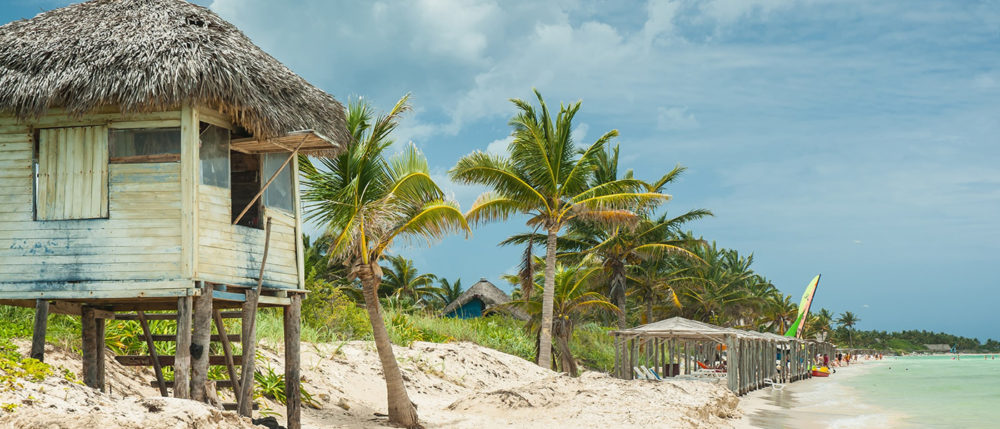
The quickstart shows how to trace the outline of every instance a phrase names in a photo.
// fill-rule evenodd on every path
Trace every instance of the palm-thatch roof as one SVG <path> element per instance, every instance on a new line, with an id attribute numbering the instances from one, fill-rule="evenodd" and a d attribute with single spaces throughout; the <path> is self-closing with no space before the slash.
<path id="1" fill-rule="evenodd" d="M 40 116 L 49 108 L 60 107 L 77 116 L 105 105 L 118 105 L 125 113 L 166 110 L 190 101 L 219 110 L 258 139 L 278 138 L 294 131 L 309 130 L 333 144 L 325 147 L 334 150 L 348 141 L 343 106 L 330 95 L 310 84 L 255 45 L 237 28 L 208 9 L 180 0 L 93 0 L 42 13 L 31 19 L 12 22 L 0 27 L 0 113 L 12 113 L 22 120 Z"/>
<path id="2" fill-rule="evenodd" d="M 483 278 L 464 292 L 455 300 L 449 304 L 442 310 L 442 314 L 448 314 L 453 312 L 475 299 L 479 299 L 484 305 L 484 311 L 492 308 L 496 306 L 510 302 L 511 298 L 496 286 L 484 278 Z"/>

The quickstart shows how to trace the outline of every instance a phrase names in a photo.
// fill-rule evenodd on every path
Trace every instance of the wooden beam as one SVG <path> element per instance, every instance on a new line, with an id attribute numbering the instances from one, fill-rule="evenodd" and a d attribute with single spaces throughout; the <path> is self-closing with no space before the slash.
<path id="1" fill-rule="evenodd" d="M 192 334 L 191 327 L 192 297 L 186 296 L 178 299 L 177 326 L 176 359 L 171 359 L 174 367 L 174 376 L 175 382 L 174 397 L 184 399 L 190 399 L 190 387 L 189 383 L 190 361 L 191 357 L 190 350 Z M 166 356 L 160 356 L 161 359 Z"/>
<path id="2" fill-rule="evenodd" d="M 181 274 L 184 279 L 193 279 L 197 277 L 198 252 L 199 244 L 198 240 L 199 230 L 198 200 L 200 177 L 200 164 L 199 149 L 200 145 L 199 118 L 198 110 L 189 103 L 184 103 L 181 109 L 181 244 Z"/>
<path id="3" fill-rule="evenodd" d="M 149 354 L 152 358 L 152 364 L 160 392 L 162 396 L 167 397 L 168 393 L 161 366 L 158 358 L 159 358 L 149 326 L 144 313 L 140 311 L 138 314 L 139 316 L 139 321 L 144 334 Z"/>
<path id="4" fill-rule="evenodd" d="M 161 335 L 155 334 L 151 336 L 154 342 L 176 342 L 176 335 Z M 229 343 L 237 343 L 241 341 L 240 334 L 229 334 L 226 337 Z M 210 341 L 215 342 L 220 342 L 221 340 L 219 335 L 214 334 L 210 336 Z M 214 311 L 218 311 L 216 308 Z"/>
<path id="5" fill-rule="evenodd" d="M 115 360 L 122 365 L 127 366 L 149 366 L 154 363 L 150 355 L 126 355 L 124 356 L 116 356 Z M 179 366 L 177 356 L 161 355 L 156 358 L 161 366 L 170 366 L 175 368 L 175 372 Z M 226 365 L 226 360 L 225 356 L 219 355 L 208 356 L 208 361 L 209 365 L 217 366 Z M 242 356 L 233 356 L 234 365 L 242 365 Z M 175 373 L 175 383 L 180 380 Z"/>
<path id="6" fill-rule="evenodd" d="M 177 320 L 177 313 L 158 313 L 154 314 L 149 314 L 145 315 L 147 320 Z M 221 312 L 221 317 L 226 318 L 241 318 L 243 314 L 239 311 L 227 311 L 225 312 Z M 117 314 L 117 320 L 139 320 L 137 314 L 129 313 L 125 313 L 123 314 Z"/>
<path id="7" fill-rule="evenodd" d="M 234 396 L 238 403 L 240 391 L 239 381 L 235 366 L 232 349 L 227 332 L 225 327 L 223 318 L 218 310 L 213 310 L 213 317 L 218 333 L 217 337 L 221 340 L 228 373 L 230 379 L 229 385 L 233 388 Z"/>
<path id="8" fill-rule="evenodd" d="M 296 294 L 289 297 L 292 303 L 283 309 L 283 326 L 285 342 L 285 364 L 286 406 L 286 413 L 287 421 L 285 426 L 289 429 L 301 429 L 301 402 L 300 369 L 300 351 L 301 307 L 302 295 Z"/>
<path id="9" fill-rule="evenodd" d="M 31 358 L 44 362 L 44 353 L 48 314 L 49 312 L 49 301 L 39 298 L 36 302 L 36 310 L 33 329 L 32 344 L 30 355 Z"/>
<path id="10" fill-rule="evenodd" d="M 201 295 L 195 297 L 194 307 L 192 345 L 191 344 L 192 370 L 191 381 L 192 399 L 207 403 L 206 386 L 209 365 L 208 358 L 209 353 L 212 318 L 212 286 L 204 282 L 200 282 Z"/>
<path id="11" fill-rule="evenodd" d="M 51 302 L 49 306 L 48 312 L 54 314 L 78 315 L 82 315 L 82 310 L 83 304 L 59 300 Z M 90 307 L 94 313 L 95 317 L 107 320 L 114 320 L 116 317 L 114 312 Z"/>
<path id="12" fill-rule="evenodd" d="M 306 137 L 303 137 L 303 139 L 295 149 L 277 170 L 272 175 L 270 178 L 247 204 L 239 214 L 233 221 L 232 224 L 235 225 L 239 222 L 246 213 L 256 202 L 270 185 L 284 169 L 288 165 L 291 160 L 297 156 L 298 151 L 306 141 Z"/>

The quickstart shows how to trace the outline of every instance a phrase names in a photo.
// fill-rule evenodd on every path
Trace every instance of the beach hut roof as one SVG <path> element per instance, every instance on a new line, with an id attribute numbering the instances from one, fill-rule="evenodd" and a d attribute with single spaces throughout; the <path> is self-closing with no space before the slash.
<path id="1" fill-rule="evenodd" d="M 688 319 L 678 316 L 625 330 L 615 331 L 616 334 L 627 334 L 651 336 L 669 336 L 681 338 L 703 338 L 707 337 L 716 339 L 733 334 L 737 331 L 702 322 Z"/>
<path id="2" fill-rule="evenodd" d="M 488 308 L 498 305 L 504 304 L 511 301 L 510 297 L 489 281 L 483 278 L 460 295 L 459 297 L 444 308 L 443 313 L 448 314 L 463 306 L 474 299 L 478 299 L 482 301 L 485 307 Z"/>
<path id="3" fill-rule="evenodd" d="M 72 115 L 82 115 L 101 106 L 117 105 L 126 113 L 165 110 L 190 102 L 216 109 L 261 140 L 279 138 L 296 131 L 313 139 L 308 146 L 313 154 L 331 155 L 348 141 L 343 106 L 329 94 L 313 86 L 255 45 L 237 28 L 208 9 L 182 0 L 93 0 L 41 13 L 32 19 L 15 21 L 0 27 L 0 112 L 11 113 L 24 120 L 41 116 L 48 108 L 63 107 Z"/>

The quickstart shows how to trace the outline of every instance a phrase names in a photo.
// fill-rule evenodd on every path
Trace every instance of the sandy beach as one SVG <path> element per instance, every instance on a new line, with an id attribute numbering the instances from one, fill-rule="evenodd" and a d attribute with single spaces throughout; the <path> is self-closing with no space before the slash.
<path id="1" fill-rule="evenodd" d="M 586 372 L 575 378 L 538 367 L 524 359 L 470 343 L 415 343 L 409 347 L 394 347 L 409 391 L 420 412 L 421 421 L 427 428 L 533 428 L 568 427 L 591 428 L 729 428 L 739 415 L 739 399 L 720 384 L 686 380 L 656 382 L 619 380 L 597 372 Z M 0 416 L 0 427 L 59 428 L 63 429 L 104 427 L 127 428 L 156 428 L 253 427 L 249 420 L 198 402 L 161 397 L 149 383 L 154 374 L 142 367 L 124 367 L 109 359 L 107 368 L 112 394 L 101 393 L 56 375 L 39 382 L 25 382 L 22 390 L 0 392 L 0 403 L 18 403 L 17 411 Z M 380 428 L 387 427 L 385 386 L 372 342 L 354 341 L 341 344 L 304 344 L 302 351 L 303 387 L 317 400 L 317 407 L 306 407 L 302 414 L 304 427 L 329 428 Z M 56 346 L 46 349 L 46 362 L 75 371 L 79 369 L 78 357 Z M 263 367 L 281 368 L 280 349 L 263 345 Z M 269 400 L 260 400 L 261 409 L 283 421 L 284 406 Z M 226 401 L 228 392 L 223 388 L 221 398 Z M 26 350 L 29 343 L 22 341 L 18 344 Z"/>
<path id="2" fill-rule="evenodd" d="M 813 378 L 787 384 L 783 390 L 763 389 L 749 393 L 740 399 L 740 407 L 744 416 L 734 423 L 737 429 L 806 428 L 833 428 L 844 429 L 853 428 L 894 427 L 898 425 L 902 415 L 882 408 L 864 403 L 857 399 L 858 392 L 850 386 L 850 380 L 887 363 L 886 361 L 863 361 L 847 367 L 836 368 L 837 373 L 828 378 Z"/>

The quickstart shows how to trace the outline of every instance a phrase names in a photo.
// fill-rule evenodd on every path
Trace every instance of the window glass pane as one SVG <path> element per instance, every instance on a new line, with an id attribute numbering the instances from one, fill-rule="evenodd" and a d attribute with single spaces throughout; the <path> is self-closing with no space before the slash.
<path id="1" fill-rule="evenodd" d="M 293 167 L 292 162 L 289 163 L 265 191 L 264 196 L 264 205 L 270 207 L 283 209 L 290 212 L 294 212 L 291 171 Z M 278 153 L 276 154 L 266 154 L 262 155 L 263 161 L 262 178 L 264 184 L 284 162 L 288 157 L 289 153 Z"/>
<path id="2" fill-rule="evenodd" d="M 112 129 L 109 134 L 109 161 L 113 163 L 175 162 L 180 161 L 180 128 L 155 128 L 151 129 Z"/>
<path id="3" fill-rule="evenodd" d="M 228 129 L 202 123 L 200 136 L 201 146 L 199 152 L 201 163 L 201 184 L 229 188 L 230 184 L 230 162 L 229 153 L 230 133 Z"/>

